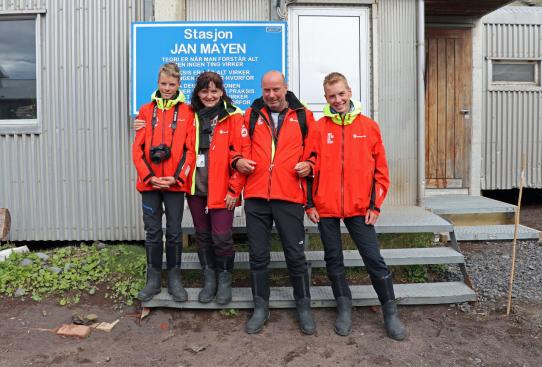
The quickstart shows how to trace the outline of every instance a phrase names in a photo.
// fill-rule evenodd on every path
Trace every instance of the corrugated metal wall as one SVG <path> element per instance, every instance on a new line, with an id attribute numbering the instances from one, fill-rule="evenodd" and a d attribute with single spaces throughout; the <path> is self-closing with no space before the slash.
<path id="1" fill-rule="evenodd" d="M 386 201 L 387 205 L 415 205 L 417 196 L 417 148 L 416 65 L 416 1 L 386 0 L 378 2 L 378 27 L 377 31 L 378 39 L 377 61 L 378 65 L 378 100 L 379 120 L 386 149 L 390 169 L 391 183 L 389 197 Z"/>
<path id="2" fill-rule="evenodd" d="M 0 206 L 9 208 L 12 215 L 11 240 L 129 240 L 143 238 L 139 199 L 135 189 L 135 174 L 131 161 L 131 143 L 133 136 L 129 126 L 129 42 L 130 22 L 138 16 L 138 9 L 142 9 L 142 1 L 132 0 L 51 0 L 47 1 L 1 1 L 3 9 L 26 9 L 29 3 L 37 9 L 46 8 L 41 24 L 41 92 L 40 115 L 43 133 L 35 135 L 0 135 Z"/>
<path id="3" fill-rule="evenodd" d="M 186 19 L 195 21 L 204 20 L 221 20 L 228 21 L 239 20 L 262 21 L 269 20 L 269 0 L 207 0 L 203 1 L 199 0 L 187 0 L 186 5 Z"/>
<path id="4" fill-rule="evenodd" d="M 484 45 L 484 60 L 482 134 L 482 189 L 507 189 L 519 187 L 522 155 L 526 154 L 527 161 L 526 176 L 526 187 L 542 188 L 542 92 L 540 88 L 526 88 L 522 86 L 501 86 L 491 85 L 490 65 L 492 58 L 503 59 L 529 59 L 540 60 L 542 56 L 542 9 L 531 8 L 519 9 L 505 8 L 491 15 L 490 22 L 484 21 L 483 39 Z M 529 24 L 521 24 L 522 13 L 527 14 L 525 20 L 533 18 L 533 14 L 538 14 L 538 20 Z M 539 63 L 538 74 L 542 71 Z"/>

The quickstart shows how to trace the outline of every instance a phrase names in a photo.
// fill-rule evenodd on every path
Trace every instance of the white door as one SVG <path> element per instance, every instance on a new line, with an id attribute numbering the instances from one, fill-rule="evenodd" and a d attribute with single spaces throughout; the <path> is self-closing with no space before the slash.
<path id="1" fill-rule="evenodd" d="M 293 7 L 289 8 L 288 22 L 289 36 L 289 87 L 303 102 L 308 104 L 317 117 L 321 116 L 325 102 L 322 84 L 324 78 L 328 73 L 336 71 L 345 75 L 349 82 L 353 93 L 353 98 L 361 101 L 363 113 L 369 116 L 370 110 L 370 58 L 369 35 L 369 7 Z"/>

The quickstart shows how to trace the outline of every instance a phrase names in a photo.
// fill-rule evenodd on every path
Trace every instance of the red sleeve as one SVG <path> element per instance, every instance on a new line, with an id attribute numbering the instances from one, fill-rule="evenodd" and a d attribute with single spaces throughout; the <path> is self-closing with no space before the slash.
<path id="1" fill-rule="evenodd" d="M 146 128 L 142 128 L 136 132 L 135 138 L 134 142 L 132 146 L 132 159 L 136 169 L 138 175 L 138 179 L 148 184 L 148 182 L 154 174 L 149 163 L 147 161 L 145 157 L 145 148 Z M 138 115 L 135 119 L 144 120 L 148 125 L 149 121 L 148 117 L 149 118 L 147 109 L 143 106 L 140 110 Z"/>
<path id="2" fill-rule="evenodd" d="M 184 149 L 186 153 L 185 160 L 181 168 L 178 172 L 175 178 L 179 185 L 186 188 L 186 192 L 190 192 L 191 187 L 190 186 L 191 184 L 189 179 L 191 176 L 191 174 L 195 168 L 196 157 L 195 146 L 196 134 L 195 121 L 193 112 L 189 110 L 187 118 L 187 122 L 185 142 Z"/>
<path id="3" fill-rule="evenodd" d="M 390 184 L 389 173 L 385 151 L 380 131 L 378 125 L 374 122 L 375 126 L 373 131 L 376 136 L 376 141 L 372 149 L 372 153 L 375 163 L 374 182 L 375 180 L 374 191 L 374 207 L 379 211 L 386 197 Z"/>
<path id="4" fill-rule="evenodd" d="M 313 115 L 312 111 L 306 109 L 307 126 L 308 130 L 307 134 L 304 139 L 304 146 L 303 161 L 307 161 L 311 166 L 313 176 L 316 170 L 316 160 L 317 154 L 315 150 L 315 145 L 316 141 L 315 137 L 316 131 L 316 122 Z"/>
<path id="5" fill-rule="evenodd" d="M 233 133 L 229 135 L 229 144 L 230 166 L 233 167 L 238 159 L 249 157 L 250 151 L 250 140 L 247 128 L 242 114 L 237 114 L 230 117 L 230 130 Z M 229 180 L 228 191 L 232 196 L 237 197 L 239 196 L 244 186 L 247 177 L 236 170 L 232 168 L 232 173 Z"/>

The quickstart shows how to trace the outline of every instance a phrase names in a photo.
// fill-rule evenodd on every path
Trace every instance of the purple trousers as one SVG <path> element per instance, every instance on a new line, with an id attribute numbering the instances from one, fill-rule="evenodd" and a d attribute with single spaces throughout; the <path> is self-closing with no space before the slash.
<path id="1" fill-rule="evenodd" d="M 232 232 L 232 227 L 234 212 L 227 209 L 209 209 L 206 213 L 207 197 L 193 195 L 195 196 L 187 196 L 187 201 L 193 219 L 193 223 L 196 231 L 196 241 L 198 250 L 213 248 L 215 256 L 233 256 L 235 253 Z"/>

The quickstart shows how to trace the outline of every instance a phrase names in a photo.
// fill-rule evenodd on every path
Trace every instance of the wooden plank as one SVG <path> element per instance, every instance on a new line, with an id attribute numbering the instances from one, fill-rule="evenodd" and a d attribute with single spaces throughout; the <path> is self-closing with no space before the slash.
<path id="1" fill-rule="evenodd" d="M 380 251 L 388 266 L 418 265 L 429 264 L 455 264 L 464 263 L 464 256 L 460 253 L 449 247 L 433 247 L 429 248 L 416 248 L 384 249 Z M 352 267 L 365 266 L 358 251 L 356 250 L 344 250 L 343 253 L 345 267 Z M 324 268 L 326 265 L 324 259 L 324 251 L 306 251 L 305 253 L 307 262 L 309 262 L 312 268 Z M 183 253 L 181 265 L 182 269 L 201 269 L 201 267 L 196 253 Z M 246 252 L 237 252 L 235 258 L 235 269 L 249 269 L 249 254 Z M 270 268 L 285 268 L 286 264 L 283 252 L 271 252 L 271 259 Z M 166 268 L 165 256 L 163 262 L 163 267 Z"/>
<path id="2" fill-rule="evenodd" d="M 448 220 L 456 226 L 468 226 L 491 225 L 495 225 L 514 224 L 514 213 L 469 213 L 467 214 L 440 214 L 440 216 Z"/>
<path id="3" fill-rule="evenodd" d="M 431 179 L 427 179 L 426 182 L 427 187 L 444 188 L 449 189 L 458 188 L 462 188 L 463 186 L 463 180 L 461 179 L 457 179 L 437 178 L 433 178 Z"/>
<path id="4" fill-rule="evenodd" d="M 6 208 L 0 208 L 0 241 L 7 241 L 10 230 L 11 222 L 11 218 L 9 210 Z"/>
<path id="5" fill-rule="evenodd" d="M 426 95 L 427 93 L 426 106 L 427 106 L 426 121 L 426 178 L 437 178 L 437 151 L 438 143 L 437 138 L 438 108 L 438 92 L 437 64 L 438 54 L 438 43 L 437 39 L 428 39 L 428 49 L 427 66 L 428 70 Z"/>
<path id="6" fill-rule="evenodd" d="M 438 304 L 469 302 L 477 300 L 475 292 L 462 282 L 441 282 L 437 283 L 401 284 L 393 285 L 398 304 L 403 305 Z M 164 289 L 150 301 L 141 303 L 143 307 L 166 307 L 184 309 L 192 309 L 253 308 L 252 296 L 250 288 L 232 288 L 232 301 L 226 305 L 219 305 L 214 302 L 204 304 L 197 301 L 197 296 L 200 288 L 187 288 L 188 296 L 188 301 L 180 303 L 172 300 L 166 289 Z M 353 306 L 369 306 L 380 305 L 372 285 L 352 285 Z M 294 308 L 295 304 L 291 287 L 271 287 L 270 308 Z M 335 307 L 335 302 L 330 286 L 311 287 L 311 307 Z"/>
<path id="7" fill-rule="evenodd" d="M 445 167 L 445 173 L 444 177 L 450 179 L 454 178 L 455 149 L 456 141 L 456 134 L 454 129 L 455 117 L 455 94 L 456 90 L 455 79 L 455 69 L 456 65 L 455 54 L 455 44 L 454 39 L 447 38 L 446 41 L 446 105 L 446 128 L 445 161 L 443 163 Z"/>
<path id="8" fill-rule="evenodd" d="M 437 72 L 437 93 L 438 95 L 437 108 L 437 173 L 436 178 L 445 178 L 446 141 L 446 89 L 446 39 L 438 39 Z"/>

